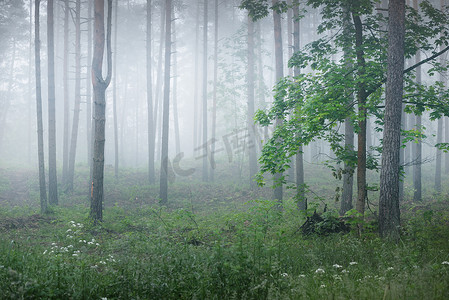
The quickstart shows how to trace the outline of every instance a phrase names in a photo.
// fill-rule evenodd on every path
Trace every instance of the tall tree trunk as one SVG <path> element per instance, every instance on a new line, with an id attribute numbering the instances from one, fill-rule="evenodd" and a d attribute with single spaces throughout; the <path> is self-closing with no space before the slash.
<path id="1" fill-rule="evenodd" d="M 168 201 L 168 151 L 169 129 L 169 111 L 170 107 L 169 103 L 170 97 L 170 74 L 171 52 L 171 11 L 172 7 L 171 0 L 166 0 L 165 9 L 165 16 L 166 22 L 165 26 L 166 30 L 165 41 L 165 61 L 164 88 L 163 116 L 162 131 L 162 140 L 161 159 L 160 182 L 160 194 L 161 204 L 166 204 Z"/>
<path id="2" fill-rule="evenodd" d="M 173 93 L 172 97 L 173 101 L 173 114 L 174 124 L 175 140 L 175 144 L 176 154 L 179 154 L 181 152 L 180 143 L 179 116 L 178 118 L 178 100 L 177 95 L 178 97 L 177 91 L 178 83 L 177 85 L 178 80 L 177 57 L 177 50 L 176 45 L 177 41 L 176 32 L 176 28 L 175 23 L 172 24 L 173 30 L 172 28 L 173 36 L 173 89 L 172 93 Z M 172 10 L 172 14 L 173 18 L 171 19 L 175 20 L 174 8 Z"/>
<path id="3" fill-rule="evenodd" d="M 273 11 L 274 31 L 275 53 L 276 82 L 280 80 L 283 76 L 283 57 L 282 42 L 281 19 L 281 15 L 275 10 Z M 275 186 L 274 191 L 274 199 L 277 200 L 280 206 L 282 205 L 283 195 L 283 186 L 281 181 L 283 176 L 283 173 L 276 173 L 274 176 L 274 182 Z M 282 125 L 282 119 L 276 119 L 275 124 L 276 127 Z M 275 7 L 279 0 L 272 0 L 273 7 L 274 5 Z"/>
<path id="4" fill-rule="evenodd" d="M 215 157 L 215 145 L 214 141 L 216 140 L 216 128 L 217 122 L 216 118 L 217 112 L 217 93 L 218 71 L 218 4 L 219 6 L 218 0 L 215 0 L 214 29 L 214 56 L 213 79 L 213 97 L 212 102 L 213 100 L 212 107 L 212 131 L 211 136 L 212 140 L 210 158 L 211 165 L 210 174 L 210 180 L 214 181 Z"/>
<path id="5" fill-rule="evenodd" d="M 262 36 L 262 32 L 260 22 L 256 22 L 257 27 L 258 37 L 257 50 L 258 62 L 257 60 L 258 82 L 258 95 L 259 105 L 262 109 L 266 109 L 265 94 L 265 87 L 263 67 L 263 58 L 262 45 L 263 41 Z M 264 133 L 263 140 L 267 141 L 268 139 L 268 127 L 264 127 Z M 262 144 L 261 142 L 260 149 L 262 149 Z"/>
<path id="6" fill-rule="evenodd" d="M 155 96 L 154 122 L 155 132 L 155 141 L 156 145 L 155 148 L 156 150 L 155 157 L 159 157 L 160 151 L 159 143 L 160 143 L 161 128 L 159 127 L 161 117 L 160 110 L 160 104 L 162 84 L 162 75 L 163 75 L 162 71 L 163 53 L 165 30 L 165 12 L 164 14 L 165 0 L 161 2 L 161 13 L 160 36 L 160 40 L 159 55 L 157 71 L 156 87 Z"/>
<path id="7" fill-rule="evenodd" d="M 442 160 L 442 152 L 437 147 L 436 149 L 436 159 L 435 180 L 435 189 L 437 193 L 441 193 L 441 180 Z M 442 143 L 443 127 L 443 118 L 439 118 L 437 122 L 437 144 Z"/>
<path id="8" fill-rule="evenodd" d="M 87 163 L 90 169 L 91 165 L 92 149 L 92 111 L 92 83 L 91 76 L 88 75 L 91 74 L 92 48 L 92 9 L 93 1 L 88 1 L 87 29 L 87 60 L 86 83 L 86 127 L 87 149 Z"/>
<path id="9" fill-rule="evenodd" d="M 208 138 L 207 129 L 207 111 L 208 113 L 207 104 L 207 59 L 208 61 L 207 52 L 207 44 L 208 10 L 208 1 L 204 1 L 203 24 L 203 109 L 202 113 L 203 127 L 203 137 L 202 141 L 205 146 L 204 149 L 204 156 L 202 164 L 202 181 L 208 181 L 208 160 L 210 153 L 207 144 L 207 136 Z"/>
<path id="10" fill-rule="evenodd" d="M 287 21 L 287 55 L 286 64 L 289 76 L 293 76 L 293 70 L 292 68 L 288 68 L 288 60 L 292 57 L 294 45 L 293 46 L 294 41 L 293 40 L 294 36 L 293 27 L 293 21 L 294 23 L 293 14 L 294 14 L 292 4 L 292 0 L 287 0 L 287 6 L 288 4 L 286 23 Z M 288 170 L 288 175 L 289 181 L 294 181 L 295 176 L 296 172 L 295 164 L 296 162 L 296 158 L 290 161 L 290 167 Z"/>
<path id="11" fill-rule="evenodd" d="M 105 93 L 107 88 L 110 83 L 112 75 L 112 60 L 111 37 L 112 13 L 112 0 L 108 0 L 107 31 L 107 74 L 106 79 L 103 79 L 102 70 L 105 38 L 104 21 L 104 0 L 95 0 L 95 4 L 94 9 L 95 13 L 94 26 L 95 30 L 94 43 L 94 50 L 92 64 L 92 81 L 94 93 L 94 101 L 95 105 L 94 110 L 95 133 L 93 159 L 92 189 L 91 196 L 90 216 L 96 225 L 102 220 L 103 212 L 103 190 L 104 168 L 105 123 L 105 108 L 106 104 L 105 97 Z"/>
<path id="12" fill-rule="evenodd" d="M 307 209 L 307 200 L 305 196 L 304 166 L 303 151 L 303 147 L 304 146 L 300 145 L 297 153 L 295 158 L 296 180 L 296 193 L 297 203 L 298 209 L 303 210 L 303 211 Z M 300 51 L 300 26 L 299 9 L 299 5 L 295 5 L 293 8 L 293 51 Z M 299 67 L 294 67 L 294 76 L 299 76 L 301 71 Z"/>
<path id="13" fill-rule="evenodd" d="M 364 83 L 360 82 L 357 87 L 357 96 L 359 121 L 358 144 L 358 149 L 357 154 L 358 158 L 357 167 L 357 188 L 358 192 L 357 199 L 356 208 L 359 213 L 363 215 L 365 210 L 365 201 L 367 193 L 366 188 L 366 123 L 367 111 L 365 106 L 367 97 L 366 94 L 366 88 Z M 362 23 L 360 17 L 357 13 L 352 12 L 352 14 L 355 30 L 357 63 L 358 71 L 358 78 L 363 78 L 364 74 L 365 63 L 363 45 L 363 34 Z"/>
<path id="14" fill-rule="evenodd" d="M 399 164 L 401 115 L 402 111 L 403 81 L 404 59 L 405 19 L 405 0 L 389 0 L 389 11 L 387 73 L 385 104 L 385 119 L 383 137 L 383 148 L 380 179 L 379 214 L 379 228 L 381 236 L 391 238 L 395 240 L 399 238 L 400 215 L 399 204 Z"/>
<path id="15" fill-rule="evenodd" d="M 118 16 L 117 18 L 118 12 L 118 0 L 115 3 L 114 20 L 115 24 L 114 29 L 114 35 L 113 68 L 113 103 L 114 137 L 114 171 L 115 179 L 118 180 L 119 174 L 119 158 L 118 135 L 118 127 L 117 104 L 117 40 Z"/>
<path id="16" fill-rule="evenodd" d="M 257 165 L 256 142 L 255 127 L 254 120 L 255 108 L 254 97 L 255 99 L 254 92 L 255 65 L 254 58 L 254 24 L 251 17 L 248 15 L 248 45 L 247 54 L 248 58 L 247 75 L 248 108 L 247 113 L 247 128 L 249 135 L 249 180 L 250 186 L 253 190 L 256 186 L 254 178 L 257 172 Z"/>
<path id="17" fill-rule="evenodd" d="M 39 179 L 40 199 L 40 203 L 41 213 L 47 212 L 47 200 L 46 183 L 45 174 L 44 151 L 43 126 L 42 109 L 41 82 L 40 47 L 40 19 L 39 15 L 40 7 L 40 0 L 36 0 L 35 3 L 35 65 L 36 87 L 36 101 L 37 123 L 38 152 Z"/>
<path id="18" fill-rule="evenodd" d="M 68 78 L 69 74 L 69 21 L 69 13 L 70 11 L 69 0 L 64 0 L 64 48 L 63 71 L 63 76 L 64 98 L 64 111 L 63 144 L 63 158 L 62 179 L 63 185 L 66 185 L 68 180 L 69 158 L 69 133 L 70 115 L 69 82 Z"/>
<path id="19" fill-rule="evenodd" d="M 2 104 L 2 108 L 0 111 L 0 149 L 2 148 L 5 130 L 8 111 L 11 103 L 12 93 L 14 82 L 14 72 L 16 60 L 16 47 L 17 43 L 15 38 L 13 38 L 12 43 L 13 43 L 12 47 L 12 51 L 11 62 L 10 64 L 8 78 L 9 78 L 8 83 L 8 87 L 6 95 L 6 102 Z"/>
<path id="20" fill-rule="evenodd" d="M 449 143 L 449 117 L 444 117 L 445 122 L 444 126 L 445 130 L 445 143 Z M 449 153 L 445 153 L 444 158 L 445 156 L 445 174 L 449 174 Z"/>
<path id="21" fill-rule="evenodd" d="M 54 0 L 48 0 L 47 7 L 47 32 L 48 64 L 48 127 L 49 153 L 48 157 L 49 161 L 49 203 L 52 205 L 58 205 L 57 177 L 56 160 L 56 123 L 55 114 L 56 116 L 55 107 L 55 75 L 54 52 L 54 18 L 53 14 L 54 8 Z"/>
<path id="22" fill-rule="evenodd" d="M 414 153 L 412 156 L 413 160 L 413 175 L 414 197 L 414 201 L 422 201 L 422 142 L 421 138 L 418 138 L 418 141 L 414 143 L 412 149 Z M 421 115 L 416 115 L 415 120 L 415 129 L 421 132 L 422 130 L 422 119 Z M 416 67 L 416 83 L 421 85 L 421 66 Z M 421 59 L 420 52 L 418 51 L 415 56 L 415 62 L 418 63 Z M 418 0 L 413 0 L 413 7 L 416 11 L 418 8 Z"/>
<path id="23" fill-rule="evenodd" d="M 69 155 L 69 165 L 67 187 L 68 191 L 73 191 L 76 154 L 77 141 L 78 133 L 80 110 L 81 98 L 80 89 L 81 91 L 81 47 L 80 43 L 81 37 L 80 19 L 81 5 L 81 0 L 76 0 L 75 19 L 76 36 L 75 43 L 75 101 L 73 122 L 72 127 L 70 148 Z"/>
<path id="24" fill-rule="evenodd" d="M 200 129 L 199 120 L 200 120 L 199 115 L 199 90 L 198 86 L 199 82 L 199 38 L 200 16 L 200 0 L 197 0 L 197 10 L 195 28 L 195 52 L 194 57 L 195 55 L 194 62 L 194 86 L 193 84 L 194 92 L 194 108 L 193 114 L 194 118 L 193 123 L 193 147 L 194 153 L 199 144 Z"/>
<path id="25" fill-rule="evenodd" d="M 146 9 L 147 14 L 146 35 L 146 70 L 147 98 L 148 132 L 148 179 L 150 184 L 155 184 L 154 152 L 155 148 L 155 137 L 154 122 L 153 118 L 154 114 L 153 112 L 152 79 L 152 64 L 151 49 L 152 45 L 151 36 L 151 24 L 152 20 L 151 15 L 151 0 L 147 0 L 147 5 Z"/>

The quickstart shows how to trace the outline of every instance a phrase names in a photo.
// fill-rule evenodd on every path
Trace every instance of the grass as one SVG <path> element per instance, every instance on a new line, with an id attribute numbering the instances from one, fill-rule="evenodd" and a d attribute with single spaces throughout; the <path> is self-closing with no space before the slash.
<path id="1" fill-rule="evenodd" d="M 167 208 L 156 204 L 157 188 L 139 184 L 139 176 L 130 174 L 127 180 L 118 183 L 108 178 L 106 206 L 102 226 L 92 226 L 87 218 L 88 208 L 82 189 L 71 196 L 62 196 L 60 207 L 53 207 L 52 213 L 42 216 L 35 213 L 35 207 L 13 208 L 3 207 L 0 212 L 0 299 L 303 299 L 447 299 L 449 295 L 449 217 L 446 198 L 426 202 L 426 207 L 417 209 L 411 202 L 403 205 L 403 229 L 401 241 L 397 244 L 378 239 L 374 223 L 359 237 L 354 230 L 347 234 L 333 234 L 325 236 L 304 236 L 298 231 L 306 216 L 297 211 L 292 200 L 286 200 L 283 212 L 275 209 L 271 201 L 266 200 L 267 190 L 253 192 L 238 184 L 201 184 L 194 182 L 176 182 L 171 189 L 171 202 Z"/>

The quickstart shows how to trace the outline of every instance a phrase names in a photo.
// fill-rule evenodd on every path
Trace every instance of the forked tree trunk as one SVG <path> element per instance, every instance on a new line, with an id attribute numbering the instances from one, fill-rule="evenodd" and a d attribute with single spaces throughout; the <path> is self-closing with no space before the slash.
<path id="1" fill-rule="evenodd" d="M 72 127 L 70 148 L 69 155 L 69 166 L 67 182 L 67 187 L 68 191 L 73 191 L 76 154 L 78 132 L 81 100 L 81 96 L 80 92 L 81 88 L 81 47 L 80 43 L 81 37 L 81 21 L 80 17 L 81 7 L 81 0 L 76 0 L 75 19 L 76 34 L 75 45 L 75 101 L 73 122 Z"/>
<path id="2" fill-rule="evenodd" d="M 103 79 L 102 70 L 105 38 L 104 21 L 104 0 L 95 0 L 95 4 L 94 8 L 95 12 L 94 26 L 95 30 L 94 43 L 94 50 L 92 64 L 92 79 L 94 94 L 94 100 L 95 106 L 94 111 L 95 133 L 93 159 L 92 189 L 91 196 L 90 216 L 95 224 L 102 221 L 103 211 L 103 190 L 104 168 L 105 123 L 105 108 L 106 104 L 105 97 L 105 92 L 111 80 L 112 74 L 112 59 L 111 38 L 112 0 L 108 0 L 107 31 L 107 74 L 106 79 Z"/>
<path id="3" fill-rule="evenodd" d="M 399 158 L 400 146 L 403 85 L 404 55 L 405 21 L 405 0 L 389 0 L 389 21 L 388 28 L 389 34 L 388 41 L 387 74 L 385 105 L 385 119 L 383 137 L 383 148 L 380 179 L 379 214 L 379 229 L 381 236 L 398 240 L 399 236 L 400 217 L 399 202 Z"/>
<path id="4" fill-rule="evenodd" d="M 161 204 L 166 204 L 168 201 L 168 151 L 169 131 L 170 87 L 170 74 L 171 52 L 171 11 L 172 7 L 171 0 L 166 0 L 165 11 L 165 16 L 166 22 L 165 26 L 166 30 L 165 41 L 165 60 L 164 93 L 163 112 L 162 135 L 161 163 L 160 178 L 160 194 Z"/>
<path id="5" fill-rule="evenodd" d="M 274 31 L 275 53 L 276 82 L 280 80 L 283 76 L 283 57 L 282 42 L 281 19 L 281 15 L 275 10 L 273 11 Z M 275 186 L 274 191 L 274 199 L 277 200 L 280 207 L 282 206 L 283 194 L 283 186 L 281 181 L 283 174 L 281 173 L 276 173 L 273 178 Z M 282 125 L 282 119 L 276 119 L 275 124 L 276 127 Z M 274 7 L 278 2 L 278 0 L 271 0 Z"/>
<path id="6" fill-rule="evenodd" d="M 48 127 L 49 153 L 48 157 L 49 161 L 49 203 L 52 205 L 58 205 L 57 177 L 56 160 L 56 121 L 55 117 L 56 113 L 55 108 L 55 75 L 54 52 L 54 19 L 53 12 L 54 0 L 48 0 L 47 7 L 47 32 L 48 64 Z"/>
<path id="7" fill-rule="evenodd" d="M 153 112 L 152 79 L 152 64 L 151 49 L 152 45 L 151 36 L 151 0 L 147 0 L 147 5 L 146 9 L 147 14 L 146 35 L 146 72 L 147 104 L 148 126 L 148 179 L 150 184 L 154 184 L 155 182 L 154 156 L 155 144 L 155 140 L 154 122 L 153 118 L 154 114 Z"/>
<path id="8" fill-rule="evenodd" d="M 39 18 L 40 10 L 40 0 L 36 0 L 35 3 L 35 65 L 36 87 L 36 101 L 37 123 L 38 152 L 39 179 L 40 199 L 40 203 L 41 213 L 47 212 L 47 203 L 46 182 L 45 175 L 44 152 L 43 126 L 42 109 L 41 84 L 41 76 L 40 53 L 40 16 Z"/>

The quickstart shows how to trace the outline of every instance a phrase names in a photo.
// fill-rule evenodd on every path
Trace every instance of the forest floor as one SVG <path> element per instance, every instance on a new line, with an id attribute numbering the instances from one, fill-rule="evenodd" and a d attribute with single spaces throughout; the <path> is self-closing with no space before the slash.
<path id="1" fill-rule="evenodd" d="M 236 178 L 233 174 L 219 174 L 218 183 L 200 183 L 195 177 L 170 184 L 170 202 L 168 206 L 159 206 L 157 202 L 157 186 L 147 185 L 145 171 L 122 171 L 119 182 L 115 180 L 111 170 L 106 169 L 104 221 L 98 226 L 93 226 L 88 219 L 88 200 L 86 186 L 87 170 L 77 173 L 74 194 L 60 193 L 59 206 L 51 208 L 50 214 L 38 214 L 37 174 L 27 169 L 0 169 L 0 299 L 449 299 L 449 200 L 447 195 L 429 196 L 424 203 L 402 203 L 402 234 L 399 244 L 379 239 L 374 215 L 368 215 L 364 223 L 354 218 L 349 224 L 353 229 L 348 233 L 302 235 L 300 228 L 305 220 L 316 209 L 324 219 L 318 226 L 322 229 L 334 227 L 340 220 L 336 212 L 332 184 L 323 184 L 332 178 L 316 176 L 312 184 L 314 192 L 310 192 L 311 209 L 306 213 L 299 212 L 291 196 L 292 192 L 287 192 L 281 211 L 269 199 L 272 192 L 270 188 L 251 190 L 239 180 L 230 181 L 223 178 Z M 364 224 L 364 231 L 360 236 L 356 229 L 357 224 Z M 329 211 L 322 213 L 325 202 Z"/>

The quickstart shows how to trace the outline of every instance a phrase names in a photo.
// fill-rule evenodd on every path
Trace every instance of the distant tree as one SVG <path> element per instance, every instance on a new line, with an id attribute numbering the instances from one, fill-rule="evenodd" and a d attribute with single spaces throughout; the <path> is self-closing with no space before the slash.
<path id="1" fill-rule="evenodd" d="M 254 177 L 257 172 L 257 163 L 256 142 L 254 118 L 255 108 L 255 89 L 254 85 L 255 79 L 255 71 L 254 38 L 255 33 L 254 30 L 254 23 L 251 17 L 248 16 L 248 38 L 247 45 L 248 43 L 247 56 L 248 56 L 247 60 L 248 64 L 247 69 L 247 107 L 248 105 L 247 114 L 247 128 L 249 135 L 249 177 L 250 187 L 253 188 L 255 187 L 255 182 Z"/>
<path id="2" fill-rule="evenodd" d="M 79 120 L 80 116 L 81 104 L 81 0 L 76 0 L 75 5 L 75 93 L 74 91 L 75 99 L 74 110 L 72 127 L 71 134 L 71 138 L 69 154 L 69 165 L 67 183 L 67 187 L 68 191 L 73 191 L 75 169 L 76 153 L 78 137 Z"/>
<path id="3" fill-rule="evenodd" d="M 44 151 L 43 126 L 42 109 L 41 82 L 40 48 L 40 0 L 36 0 L 35 3 L 35 65 L 36 87 L 36 102 L 37 124 L 38 152 L 39 179 L 40 199 L 40 203 L 41 213 L 45 213 L 47 210 L 47 200 L 46 185 L 45 174 Z"/>
<path id="4" fill-rule="evenodd" d="M 110 83 L 112 75 L 112 60 L 111 37 L 112 13 L 112 0 L 107 1 L 108 6 L 107 23 L 107 76 L 103 80 L 102 69 L 105 38 L 104 21 L 104 0 L 95 0 L 94 5 L 94 12 L 95 17 L 94 22 L 95 33 L 94 38 L 94 48 L 92 64 L 92 80 L 94 95 L 94 101 L 95 105 L 94 110 L 95 133 L 93 157 L 92 190 L 91 197 L 90 216 L 95 224 L 102 221 L 103 213 L 103 191 L 104 169 L 105 122 L 105 105 L 106 107 L 105 94 L 106 90 Z"/>
<path id="5" fill-rule="evenodd" d="M 202 115 L 203 129 L 202 133 L 203 133 L 202 141 L 205 146 L 202 164 L 202 181 L 208 181 L 208 159 L 210 155 L 209 150 L 207 146 L 208 132 L 207 128 L 208 120 L 208 107 L 207 103 L 208 99 L 207 90 L 207 71 L 208 61 L 207 46 L 208 24 L 208 1 L 204 1 L 203 22 L 203 70 L 202 77 L 203 75 L 202 86 L 203 96 L 202 107 Z"/>
<path id="6" fill-rule="evenodd" d="M 56 117 L 55 94 L 55 68 L 54 57 L 55 59 L 54 50 L 54 0 L 48 0 L 47 5 L 47 41 L 48 63 L 48 128 L 49 152 L 48 156 L 49 162 L 49 203 L 52 205 L 57 205 L 58 203 L 57 170 L 56 159 Z"/>
<path id="7" fill-rule="evenodd" d="M 171 13 L 172 5 L 171 0 L 166 0 L 165 7 L 165 18 L 166 22 L 165 26 L 166 30 L 165 41 L 165 56 L 164 93 L 163 112 L 162 135 L 161 163 L 160 176 L 160 194 L 161 204 L 166 204 L 168 201 L 168 152 L 169 130 L 169 121 L 170 99 L 170 74 L 171 52 Z"/>
<path id="8" fill-rule="evenodd" d="M 148 179 L 150 184 L 154 184 L 155 182 L 154 156 L 155 144 L 155 126 L 153 118 L 154 114 L 153 109 L 153 104 L 152 71 L 152 53 L 151 49 L 152 45 L 151 36 L 152 21 L 151 4 L 151 0 L 147 0 L 146 5 L 146 68 L 146 81 L 147 101 L 148 129 Z"/>
<path id="9" fill-rule="evenodd" d="M 280 2 L 277 0 L 272 0 L 273 10 L 274 32 L 275 56 L 276 82 L 282 79 L 284 75 L 283 68 L 283 58 L 282 39 L 281 18 L 280 7 L 278 7 Z M 283 193 L 282 176 L 283 178 L 282 169 L 275 173 L 274 178 L 275 187 L 274 190 L 274 199 L 281 203 L 283 199 Z M 282 118 L 275 118 L 275 126 L 277 127 L 282 125 Z"/>
<path id="10" fill-rule="evenodd" d="M 401 120 L 402 110 L 404 57 L 405 37 L 405 0 L 390 0 L 388 8 L 389 15 L 388 30 L 387 71 L 386 76 L 385 113 L 383 137 L 383 147 L 380 180 L 379 213 L 379 228 L 381 236 L 388 237 L 395 239 L 399 238 L 400 215 L 399 204 L 399 184 L 400 168 L 399 161 L 401 130 Z"/>
<path id="11" fill-rule="evenodd" d="M 92 80 L 90 75 L 91 73 L 92 51 L 92 13 L 93 1 L 88 1 L 87 22 L 87 60 L 86 83 L 86 128 L 87 150 L 87 163 L 90 169 L 92 165 L 91 159 L 93 146 L 92 145 L 93 136 L 92 131 Z M 91 182 L 91 180 L 88 181 Z"/>
<path id="12" fill-rule="evenodd" d="M 69 161 L 69 138 L 70 110 L 69 87 L 69 21 L 69 17 L 70 9 L 69 0 L 64 0 L 64 43 L 63 66 L 63 94 L 64 98 L 63 102 L 64 104 L 63 123 L 64 121 L 63 130 L 63 159 L 62 174 L 62 178 L 63 186 L 67 184 L 68 177 Z"/>
<path id="13" fill-rule="evenodd" d="M 217 115 L 217 98 L 218 76 L 218 7 L 219 5 L 218 0 L 215 0 L 214 11 L 214 54 L 213 77 L 213 83 L 212 116 L 212 129 L 211 138 L 214 142 L 216 139 Z M 210 158 L 211 164 L 210 177 L 211 181 L 214 181 L 215 157 L 214 159 L 215 153 L 215 143 L 212 143 L 211 148 Z"/>

